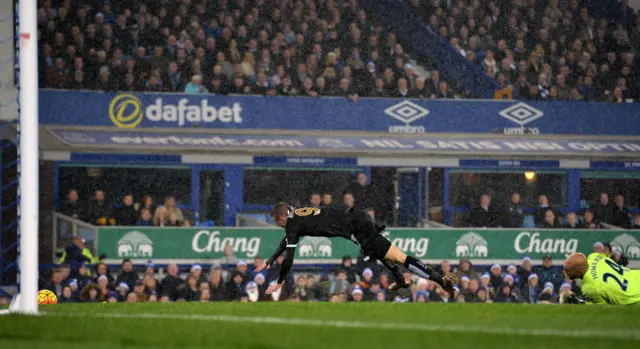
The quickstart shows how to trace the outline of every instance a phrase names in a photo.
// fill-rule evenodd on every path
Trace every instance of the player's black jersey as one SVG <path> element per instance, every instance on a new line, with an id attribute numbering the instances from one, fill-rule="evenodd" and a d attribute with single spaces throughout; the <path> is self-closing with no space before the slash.
<path id="1" fill-rule="evenodd" d="M 281 241 L 279 247 L 267 262 L 268 265 L 272 265 L 277 257 L 286 251 L 287 255 L 281 267 L 278 283 L 282 283 L 289 272 L 293 262 L 293 258 L 297 244 L 301 237 L 308 236 L 335 237 L 342 237 L 351 240 L 353 231 L 352 224 L 354 216 L 353 211 L 338 207 L 333 207 L 321 209 L 312 207 L 303 207 L 305 208 L 292 209 L 289 213 L 285 228 L 285 236 Z"/>
<path id="2" fill-rule="evenodd" d="M 296 244 L 301 237 L 308 236 L 335 237 L 351 238 L 352 231 L 350 219 L 351 212 L 346 209 L 339 207 L 320 208 L 308 207 L 294 209 L 291 211 L 287 220 L 285 229 L 287 242 L 288 245 Z"/>

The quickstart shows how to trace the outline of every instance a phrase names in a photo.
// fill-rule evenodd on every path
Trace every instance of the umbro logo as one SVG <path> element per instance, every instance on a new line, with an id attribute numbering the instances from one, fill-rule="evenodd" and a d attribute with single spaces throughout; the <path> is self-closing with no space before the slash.
<path id="1" fill-rule="evenodd" d="M 518 125 L 523 126 L 543 116 L 544 114 L 543 112 L 537 109 L 532 107 L 525 103 L 521 102 L 514 105 L 499 112 L 499 115 L 518 124 Z"/>
<path id="2" fill-rule="evenodd" d="M 422 107 L 410 101 L 406 100 L 396 104 L 384 110 L 385 114 L 395 119 L 404 123 L 408 124 L 425 116 L 429 114 L 429 110 Z"/>

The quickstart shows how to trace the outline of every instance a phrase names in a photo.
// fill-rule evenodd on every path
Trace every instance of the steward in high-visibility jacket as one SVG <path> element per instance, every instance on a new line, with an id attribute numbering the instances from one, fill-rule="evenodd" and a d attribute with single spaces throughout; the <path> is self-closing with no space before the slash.
<path id="1" fill-rule="evenodd" d="M 81 237 L 76 237 L 71 245 L 67 247 L 61 257 L 58 261 L 58 264 L 68 263 L 71 266 L 72 270 L 76 270 L 82 263 L 89 264 L 98 264 L 98 259 L 94 257 L 89 249 L 85 247 L 86 240 Z M 91 274 L 89 270 L 89 275 Z"/>

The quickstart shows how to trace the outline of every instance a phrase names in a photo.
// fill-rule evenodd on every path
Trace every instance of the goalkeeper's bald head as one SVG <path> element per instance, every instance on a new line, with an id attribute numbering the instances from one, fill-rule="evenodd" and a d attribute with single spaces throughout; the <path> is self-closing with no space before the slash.
<path id="1" fill-rule="evenodd" d="M 588 265 L 586 256 L 581 253 L 574 253 L 567 258 L 564 263 L 564 275 L 573 280 L 574 279 L 582 279 L 586 273 L 588 269 Z"/>

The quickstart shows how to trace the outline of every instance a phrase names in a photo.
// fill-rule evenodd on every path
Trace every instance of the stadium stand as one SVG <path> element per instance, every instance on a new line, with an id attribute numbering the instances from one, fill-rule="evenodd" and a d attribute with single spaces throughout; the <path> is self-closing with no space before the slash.
<path id="1" fill-rule="evenodd" d="M 314 1 L 188 1 L 182 2 L 150 1 L 99 3 L 83 2 L 84 6 L 71 9 L 71 1 L 62 2 L 44 1 L 39 9 L 39 25 L 41 32 L 40 83 L 42 87 L 79 90 L 179 92 L 193 93 L 320 96 L 346 96 L 356 101 L 357 96 L 451 98 L 458 96 L 448 84 L 434 72 L 429 80 L 418 76 L 416 68 L 393 32 L 387 33 L 354 2 L 332 1 Z"/>
<path id="2" fill-rule="evenodd" d="M 424 54 L 415 43 L 393 31 L 385 31 L 373 15 L 381 10 L 364 2 L 333 0 L 180 0 L 100 1 L 44 0 L 39 3 L 40 87 L 53 89 L 185 93 L 348 98 L 355 103 L 362 97 L 383 97 L 437 99 L 470 98 L 480 95 L 452 78 L 461 65 L 445 64 L 452 50 L 499 88 L 512 88 L 519 99 L 627 103 L 640 99 L 640 15 L 612 0 L 604 0 L 610 7 L 590 1 L 538 0 L 493 1 L 489 0 L 409 0 L 397 3 L 399 11 L 412 11 L 415 21 L 430 32 L 431 56 Z M 445 292 L 430 280 L 416 279 L 413 288 L 397 293 L 385 292 L 391 281 L 378 265 L 345 256 L 342 266 L 330 271 L 291 274 L 286 287 L 275 299 L 263 293 L 278 272 L 278 264 L 262 275 L 250 271 L 264 260 L 256 257 L 256 266 L 239 261 L 231 266 L 227 260 L 212 265 L 156 266 L 150 261 L 144 270 L 137 270 L 128 259 L 112 271 L 104 263 L 71 268 L 65 264 L 42 273 L 41 288 L 54 291 L 61 302 L 109 302 L 308 301 L 351 302 L 364 301 L 554 303 L 561 292 L 579 292 L 578 285 L 565 279 L 549 257 L 533 268 L 530 257 L 523 258 L 521 265 L 474 266 L 463 258 L 454 269 L 447 260 L 440 263 L 441 273 L 458 275 L 460 296 L 449 301 Z M 187 190 L 184 173 L 167 180 L 177 184 L 172 191 L 164 191 L 165 183 L 152 183 L 132 173 L 97 182 L 73 173 L 64 179 L 61 194 L 67 197 L 57 210 L 64 215 L 96 225 L 177 227 L 199 224 L 180 203 Z M 629 229 L 640 227 L 640 216 L 631 217 L 623 196 L 604 201 L 603 193 L 583 212 L 559 212 L 543 192 L 521 198 L 535 209 L 525 213 L 518 193 L 489 193 L 483 183 L 477 181 L 460 200 L 468 211 L 459 226 L 520 228 L 525 227 L 600 229 L 603 223 Z M 377 195 L 382 192 L 357 174 L 355 183 L 336 188 L 309 188 L 292 199 L 292 204 L 328 205 L 318 193 L 337 193 L 333 201 L 363 209 L 380 206 Z M 8 299 L 0 294 L 0 306 Z M 613 253 L 613 257 L 622 260 L 624 255 Z"/>
<path id="3" fill-rule="evenodd" d="M 427 1 L 411 0 L 407 2 L 415 15 L 423 19 L 425 24 L 470 61 L 479 65 L 487 75 L 495 77 L 501 87 L 514 86 L 521 100 L 539 100 L 605 101 L 621 103 L 638 99 L 640 68 L 635 50 L 639 44 L 640 17 L 631 9 L 617 1 L 565 1 L 555 0 L 543 1 L 529 0 L 507 1 Z M 607 12 L 602 9 L 610 6 L 611 11 Z"/>

